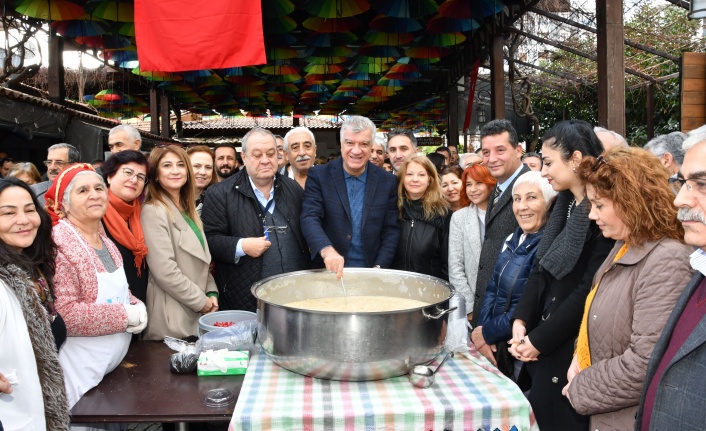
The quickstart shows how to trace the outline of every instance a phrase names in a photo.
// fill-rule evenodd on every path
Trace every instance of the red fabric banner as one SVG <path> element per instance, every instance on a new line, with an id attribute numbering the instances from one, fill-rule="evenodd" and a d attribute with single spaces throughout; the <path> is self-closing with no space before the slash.
<path id="1" fill-rule="evenodd" d="M 215 69 L 262 64 L 267 63 L 264 43 L 261 1 L 246 0 L 135 0 L 134 15 L 137 50 L 141 71 L 179 72 L 192 70 Z"/>

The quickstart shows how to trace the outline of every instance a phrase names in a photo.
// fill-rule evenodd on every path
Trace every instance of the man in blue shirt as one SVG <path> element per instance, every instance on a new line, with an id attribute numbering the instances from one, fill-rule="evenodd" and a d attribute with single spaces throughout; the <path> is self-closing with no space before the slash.
<path id="1" fill-rule="evenodd" d="M 302 205 L 301 226 L 315 267 L 324 267 L 342 277 L 344 267 L 389 267 L 393 259 L 399 238 L 399 228 L 397 218 L 397 178 L 369 162 L 376 130 L 374 123 L 366 117 L 351 116 L 341 125 L 341 151 L 342 157 L 326 164 L 312 167 L 309 171 Z"/>

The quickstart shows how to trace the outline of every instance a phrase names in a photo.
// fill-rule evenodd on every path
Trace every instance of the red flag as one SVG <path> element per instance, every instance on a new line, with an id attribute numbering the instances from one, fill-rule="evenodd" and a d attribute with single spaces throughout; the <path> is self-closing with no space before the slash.
<path id="1" fill-rule="evenodd" d="M 265 52 L 263 32 L 261 2 L 250 0 L 135 0 L 134 12 L 136 39 L 140 69 L 146 71 L 178 72 L 191 70 L 216 69 L 267 63 Z"/>

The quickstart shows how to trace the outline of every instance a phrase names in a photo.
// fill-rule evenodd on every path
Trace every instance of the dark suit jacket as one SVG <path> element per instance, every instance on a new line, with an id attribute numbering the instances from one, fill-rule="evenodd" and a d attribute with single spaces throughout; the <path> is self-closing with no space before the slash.
<path id="1" fill-rule="evenodd" d="M 497 204 L 493 205 L 492 192 L 485 219 L 485 235 L 480 255 L 473 311 L 473 324 L 475 325 L 478 318 L 487 287 L 492 275 L 494 267 L 505 240 L 518 226 L 512 208 L 512 187 L 519 176 L 531 170 L 523 164 L 522 169 L 500 197 Z"/>
<path id="2" fill-rule="evenodd" d="M 352 225 L 342 157 L 326 164 L 314 166 L 309 170 L 302 204 L 301 229 L 308 246 L 315 267 L 325 267 L 319 253 L 322 249 L 330 245 L 345 258 L 348 252 L 352 236 Z M 398 222 L 397 195 L 397 177 L 368 162 L 366 167 L 367 175 L 363 208 L 361 233 L 367 267 L 378 265 L 385 268 L 390 266 L 394 257 L 400 233 Z"/>
<path id="3" fill-rule="evenodd" d="M 706 316 L 704 316 L 679 350 L 666 369 L 658 385 L 649 430 L 703 430 L 706 426 Z M 637 431 L 641 429 L 646 392 L 662 359 L 678 320 L 692 295 L 704 278 L 702 274 L 697 272 L 685 289 L 674 308 L 653 351 L 647 371 L 635 427 Z"/>

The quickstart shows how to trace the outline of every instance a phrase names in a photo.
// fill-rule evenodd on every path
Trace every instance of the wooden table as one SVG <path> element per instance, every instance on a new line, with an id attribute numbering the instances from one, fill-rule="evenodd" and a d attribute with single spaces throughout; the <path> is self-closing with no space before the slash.
<path id="1" fill-rule="evenodd" d="M 211 389 L 222 388 L 230 389 L 237 398 L 240 392 L 244 376 L 208 376 L 200 377 L 195 374 L 175 374 L 170 371 L 169 358 L 173 352 L 163 342 L 145 341 L 133 341 L 126 356 L 120 365 L 103 379 L 99 385 L 85 394 L 73 408 L 71 412 L 73 423 L 192 422 L 230 421 L 234 408 L 234 403 L 224 408 L 210 408 L 202 404 L 203 395 Z"/>

